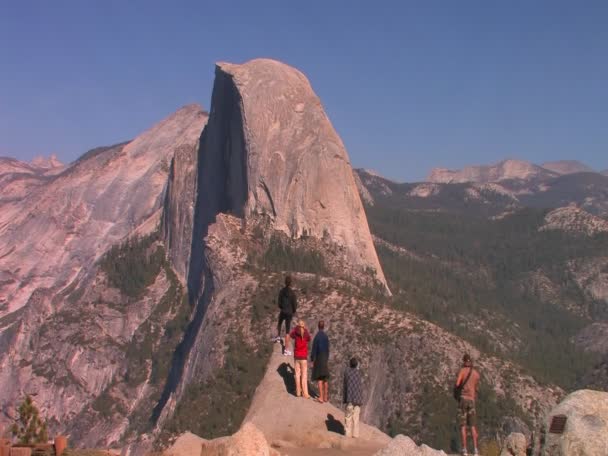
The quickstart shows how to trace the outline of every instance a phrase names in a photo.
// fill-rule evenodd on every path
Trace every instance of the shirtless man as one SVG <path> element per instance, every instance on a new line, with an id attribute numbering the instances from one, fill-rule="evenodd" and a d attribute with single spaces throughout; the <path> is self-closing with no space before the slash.
<path id="1" fill-rule="evenodd" d="M 469 354 L 463 355 L 463 365 L 458 374 L 456 382 L 456 386 L 461 388 L 461 395 L 458 408 L 458 413 L 461 430 L 462 454 L 464 456 L 468 455 L 467 450 L 467 426 L 470 426 L 474 447 L 473 455 L 478 455 L 478 434 L 476 426 L 476 412 L 475 405 L 480 378 L 480 375 L 477 370 L 473 368 L 473 363 Z"/>

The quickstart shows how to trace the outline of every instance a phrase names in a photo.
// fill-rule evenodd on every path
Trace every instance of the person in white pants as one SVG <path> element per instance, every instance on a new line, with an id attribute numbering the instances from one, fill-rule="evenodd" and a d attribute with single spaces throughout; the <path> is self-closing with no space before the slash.
<path id="1" fill-rule="evenodd" d="M 349 366 L 344 370 L 343 402 L 346 406 L 345 417 L 345 433 L 346 437 L 359 438 L 359 425 L 360 409 L 363 404 L 363 389 L 362 374 L 358 367 L 358 363 L 357 359 L 353 357 L 349 362 Z"/>

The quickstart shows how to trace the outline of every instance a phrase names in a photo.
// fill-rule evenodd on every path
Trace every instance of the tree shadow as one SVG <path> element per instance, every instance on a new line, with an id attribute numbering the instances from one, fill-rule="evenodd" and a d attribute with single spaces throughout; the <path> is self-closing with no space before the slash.
<path id="1" fill-rule="evenodd" d="M 278 367 L 277 371 L 282 378 L 285 384 L 285 387 L 288 393 L 295 396 L 296 394 L 295 371 L 293 367 L 289 363 L 285 362 Z"/>
<path id="2" fill-rule="evenodd" d="M 341 435 L 345 435 L 345 430 L 344 425 L 331 414 L 327 414 L 327 419 L 325 422 L 327 429 L 329 432 L 333 432 Z"/>

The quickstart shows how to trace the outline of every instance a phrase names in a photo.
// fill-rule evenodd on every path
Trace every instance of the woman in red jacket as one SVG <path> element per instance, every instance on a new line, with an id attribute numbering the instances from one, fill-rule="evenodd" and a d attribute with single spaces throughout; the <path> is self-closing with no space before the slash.
<path id="1" fill-rule="evenodd" d="M 286 339 L 285 346 L 288 346 L 290 338 L 294 340 L 294 357 L 295 371 L 296 393 L 298 397 L 302 396 L 305 398 L 309 398 L 307 382 L 307 369 L 308 347 L 311 337 L 307 329 L 304 321 L 300 320 L 297 325 L 290 333 Z M 289 354 L 289 351 L 284 354 Z"/>

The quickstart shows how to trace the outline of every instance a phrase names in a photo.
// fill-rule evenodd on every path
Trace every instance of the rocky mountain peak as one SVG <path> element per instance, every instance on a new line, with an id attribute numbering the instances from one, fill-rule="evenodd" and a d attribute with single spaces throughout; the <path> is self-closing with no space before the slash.
<path id="1" fill-rule="evenodd" d="M 162 201 L 161 195 L 166 184 L 169 167 L 174 151 L 180 147 L 197 144 L 206 116 L 199 106 L 191 105 L 181 109 L 128 143 L 100 149 L 87 154 L 57 175 L 47 176 L 20 199 L 10 200 L 3 205 L 0 214 L 0 305 L 0 316 L 25 306 L 38 289 L 58 290 L 76 278 L 112 245 L 122 240 L 128 233 L 152 218 L 150 230 L 157 224 Z"/>
<path id="2" fill-rule="evenodd" d="M 372 269 L 381 283 L 386 284 L 375 250 L 346 150 L 306 77 L 299 71 L 283 63 L 267 59 L 256 59 L 240 65 L 222 62 L 217 64 L 212 100 L 212 111 L 201 141 L 203 163 L 201 167 L 203 191 L 208 195 L 205 219 L 210 223 L 217 212 L 229 212 L 245 218 L 262 215 L 270 217 L 275 228 L 294 238 L 305 236 L 326 237 L 344 247 L 351 264 L 360 269 Z"/>
<path id="3" fill-rule="evenodd" d="M 62 162 L 57 158 L 56 154 L 51 154 L 49 157 L 39 156 L 36 157 L 30 162 L 32 166 L 39 168 L 46 169 L 60 168 L 64 166 Z"/>

